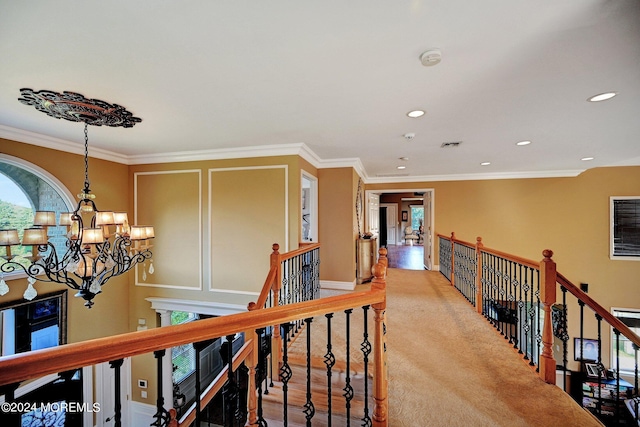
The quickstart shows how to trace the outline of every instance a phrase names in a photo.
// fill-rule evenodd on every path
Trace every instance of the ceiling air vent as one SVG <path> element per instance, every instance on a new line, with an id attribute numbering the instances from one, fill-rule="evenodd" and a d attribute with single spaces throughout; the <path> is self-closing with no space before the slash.
<path id="1" fill-rule="evenodd" d="M 461 141 L 457 141 L 453 142 L 445 142 L 441 144 L 441 148 L 456 147 L 457 147 L 463 142 Z"/>

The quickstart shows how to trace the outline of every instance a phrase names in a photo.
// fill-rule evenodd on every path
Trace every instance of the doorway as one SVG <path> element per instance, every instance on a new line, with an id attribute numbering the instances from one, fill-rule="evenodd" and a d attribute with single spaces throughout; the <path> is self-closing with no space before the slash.
<path id="1" fill-rule="evenodd" d="M 433 236 L 434 228 L 434 189 L 424 188 L 399 190 L 395 189 L 367 190 L 367 200 L 375 198 L 380 200 L 380 210 L 365 209 L 367 225 L 379 221 L 380 227 L 380 244 L 387 247 L 388 253 L 399 261 L 401 256 L 406 262 L 399 263 L 397 268 L 424 269 L 431 270 L 433 266 L 432 257 L 434 240 Z M 396 215 L 396 227 L 390 227 L 396 230 L 395 240 L 396 244 L 392 244 L 388 226 L 384 241 L 382 234 L 382 225 L 389 223 L 389 213 Z M 405 233 L 413 233 L 414 239 L 409 235 L 405 239 Z M 393 261 L 390 257 L 390 266 Z"/>
<path id="2" fill-rule="evenodd" d="M 318 202 L 317 179 L 316 177 L 303 170 L 301 173 L 301 228 L 300 241 L 305 242 L 318 242 Z"/>

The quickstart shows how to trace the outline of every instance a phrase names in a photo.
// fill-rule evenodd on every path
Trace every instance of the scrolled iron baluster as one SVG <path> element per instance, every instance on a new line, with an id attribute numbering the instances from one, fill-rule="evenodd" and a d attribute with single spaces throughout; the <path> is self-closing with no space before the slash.
<path id="1" fill-rule="evenodd" d="M 332 369 L 336 361 L 335 356 L 332 351 L 331 334 L 331 320 L 333 316 L 333 313 L 326 313 L 325 316 L 327 320 L 327 352 L 324 356 L 324 362 L 326 366 L 327 374 L 327 410 L 328 414 L 327 419 L 327 427 L 331 427 L 332 423 Z"/>
<path id="2" fill-rule="evenodd" d="M 226 344 L 227 382 L 224 388 L 223 394 L 224 410 L 223 414 L 224 426 L 233 427 L 235 419 L 237 415 L 237 408 L 236 408 L 238 389 L 234 371 L 233 370 L 233 341 L 236 335 L 228 335 L 226 338 Z"/>
<path id="3" fill-rule="evenodd" d="M 540 326 L 540 315 L 536 315 L 536 348 L 535 356 L 536 372 L 540 372 L 540 347 L 542 343 L 542 329 Z M 541 313 L 540 303 L 541 305 L 540 296 L 540 271 L 531 269 L 531 273 L 536 275 L 536 284 L 537 284 L 535 293 L 536 297 L 536 314 Z"/>
<path id="4" fill-rule="evenodd" d="M 288 348 L 287 341 L 283 340 L 282 351 L 283 349 L 282 358 L 282 364 L 280 368 L 280 379 L 282 383 L 283 403 L 283 425 L 286 427 L 288 426 L 288 383 L 291 378 L 292 374 L 291 368 L 288 363 Z M 289 334 L 289 331 L 291 327 L 291 323 L 285 323 L 281 325 L 284 330 L 285 336 Z"/>
<path id="5" fill-rule="evenodd" d="M 123 364 L 123 359 L 117 359 L 119 360 L 110 361 L 109 364 L 112 369 L 114 369 L 114 375 L 115 379 L 114 388 L 114 415 L 112 419 L 114 422 L 114 427 L 121 427 L 122 423 L 121 419 L 122 417 L 121 394 L 121 368 Z"/>
<path id="6" fill-rule="evenodd" d="M 303 413 L 305 414 L 306 422 L 307 427 L 312 427 L 312 419 L 315 414 L 315 409 L 314 405 L 312 401 L 311 382 L 311 372 L 312 368 L 311 363 L 311 331 L 310 329 L 312 321 L 312 318 L 305 318 L 304 321 L 306 325 L 306 350 L 307 376 L 306 397 L 306 401 Z"/>
<path id="7" fill-rule="evenodd" d="M 569 338 L 568 329 L 568 320 L 567 297 L 567 289 L 563 286 L 561 286 L 561 290 L 563 297 L 562 317 L 562 321 L 561 328 L 562 328 L 561 339 L 563 343 L 563 390 L 567 391 L 567 375 L 568 353 L 568 342 Z"/>
<path id="8" fill-rule="evenodd" d="M 257 423 L 258 427 L 268 427 L 267 423 L 264 419 L 263 414 L 263 404 L 262 382 L 267 382 L 267 358 L 265 349 L 263 345 L 263 337 L 266 337 L 266 328 L 260 328 L 255 331 L 257 336 L 258 343 L 258 359 L 256 369 L 256 382 L 258 394 L 257 403 Z M 249 391 L 253 393 L 253 390 Z"/>
<path id="9" fill-rule="evenodd" d="M 351 402 L 354 396 L 353 388 L 351 385 L 350 358 L 350 316 L 353 310 L 352 309 L 348 309 L 344 311 L 346 316 L 346 351 L 345 386 L 343 389 L 344 392 L 343 397 L 345 398 L 346 418 L 347 427 L 351 426 L 350 425 L 350 416 Z"/>
<path id="10" fill-rule="evenodd" d="M 368 368 L 369 356 L 372 350 L 371 344 L 368 338 L 368 311 L 371 306 L 362 306 L 364 319 L 363 328 L 364 329 L 363 336 L 363 341 L 361 345 L 361 349 L 363 354 L 364 372 L 364 412 L 362 420 L 362 427 L 372 427 L 372 421 L 369 415 L 369 406 L 368 395 L 369 383 Z"/>
<path id="11" fill-rule="evenodd" d="M 615 335 L 616 355 L 615 353 L 616 364 L 615 362 L 616 370 L 616 388 L 615 399 L 616 403 L 615 408 L 615 417 L 617 421 L 620 421 L 620 415 L 619 411 L 620 403 L 620 377 L 619 373 L 620 369 L 620 331 L 613 327 L 613 331 Z"/>
<path id="12" fill-rule="evenodd" d="M 166 353 L 166 350 L 160 350 L 154 351 L 154 356 L 157 361 L 157 393 L 156 412 L 153 417 L 156 420 L 150 425 L 154 427 L 165 427 L 169 425 L 170 419 L 170 413 L 164 408 L 163 385 L 163 364 L 162 360 Z"/>
<path id="13" fill-rule="evenodd" d="M 597 320 L 597 331 L 598 353 L 597 357 L 598 375 L 598 398 L 596 404 L 596 409 L 598 414 L 602 416 L 602 407 L 601 402 L 602 394 L 602 375 L 604 371 L 604 367 L 602 363 L 601 354 L 602 351 L 601 328 L 602 317 L 596 313 L 595 317 Z"/>

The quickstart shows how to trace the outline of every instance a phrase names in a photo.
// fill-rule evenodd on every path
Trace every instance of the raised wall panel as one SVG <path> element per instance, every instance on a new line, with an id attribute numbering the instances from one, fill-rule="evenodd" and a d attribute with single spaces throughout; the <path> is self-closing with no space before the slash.
<path id="1" fill-rule="evenodd" d="M 201 170 L 183 170 L 181 171 L 171 171 L 136 173 L 134 177 L 135 187 L 135 219 L 129 217 L 130 221 L 134 220 L 139 225 L 154 225 L 155 239 L 151 239 L 153 256 L 154 274 L 148 274 L 149 262 L 144 266 L 138 266 L 136 273 L 136 285 L 188 289 L 202 289 L 202 211 Z M 146 280 L 143 280 L 143 268 L 147 269 Z"/>
<path id="2" fill-rule="evenodd" d="M 280 243 L 280 253 L 286 252 L 288 239 L 288 170 L 286 165 L 274 166 L 214 169 L 210 169 L 210 214 L 211 276 L 210 291 L 254 294 L 260 292 L 269 269 L 270 255 L 273 243 Z"/>

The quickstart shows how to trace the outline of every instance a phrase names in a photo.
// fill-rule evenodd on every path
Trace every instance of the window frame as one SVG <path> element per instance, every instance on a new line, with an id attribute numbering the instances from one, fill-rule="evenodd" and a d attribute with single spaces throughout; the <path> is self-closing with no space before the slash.
<path id="1" fill-rule="evenodd" d="M 76 205 L 75 199 L 73 195 L 59 179 L 44 169 L 23 159 L 6 154 L 0 153 L 0 162 L 22 169 L 48 184 L 58 195 L 65 206 L 66 211 L 72 211 Z M 26 273 L 18 269 L 10 273 L 3 273 L 4 280 L 13 280 L 27 277 Z M 36 210 L 39 208 L 32 205 L 32 209 Z M 33 201 L 26 195 L 28 200 L 33 204 Z"/>
<path id="2" fill-rule="evenodd" d="M 611 196 L 610 199 L 610 260 L 640 261 L 640 246 L 637 250 L 637 254 L 633 255 L 615 255 L 616 249 L 615 235 L 616 213 L 615 205 L 617 201 L 634 200 L 640 204 L 640 196 Z M 639 210 L 637 220 L 638 227 L 640 230 L 640 212 Z"/>
<path id="3" fill-rule="evenodd" d="M 173 363 L 174 359 L 185 354 L 189 357 L 190 367 L 189 365 L 190 370 L 184 374 L 179 378 L 176 379 L 175 374 L 175 369 L 172 373 L 172 384 L 180 384 L 195 372 L 195 349 L 191 343 L 180 346 L 172 347 L 171 350 L 171 358 L 172 366 L 176 366 Z M 195 313 L 178 310 L 174 310 L 171 314 L 178 312 L 187 313 L 187 318 L 180 322 L 174 323 L 172 318 L 171 325 L 185 324 L 199 319 L 199 315 Z"/>
<path id="4" fill-rule="evenodd" d="M 619 368 L 616 364 L 617 357 L 616 356 L 616 351 L 615 347 L 616 343 L 616 335 L 612 326 L 611 328 L 611 342 L 610 346 L 611 358 L 611 367 L 615 369 L 619 372 L 624 375 L 634 375 L 635 367 L 635 360 L 632 356 L 632 362 L 634 365 L 631 369 Z M 611 312 L 613 316 L 620 320 L 619 315 L 615 312 L 626 312 L 636 314 L 640 317 L 640 308 L 634 308 L 612 307 Z M 632 330 L 632 331 L 639 335 L 640 335 L 640 327 L 634 327 L 624 324 Z M 622 344 L 625 341 L 630 342 L 627 338 L 620 334 L 620 340 Z"/>

